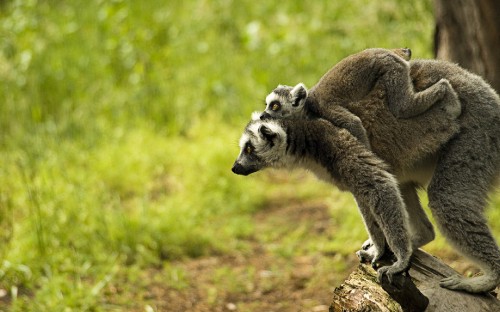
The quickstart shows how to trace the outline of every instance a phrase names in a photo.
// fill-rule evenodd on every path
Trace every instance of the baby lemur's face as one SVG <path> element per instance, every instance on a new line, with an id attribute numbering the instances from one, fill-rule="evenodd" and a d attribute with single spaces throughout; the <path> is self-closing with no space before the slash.
<path id="1" fill-rule="evenodd" d="M 284 118 L 292 116 L 301 117 L 304 112 L 304 106 L 308 93 L 306 87 L 301 82 L 294 87 L 280 85 L 269 94 L 266 98 L 266 108 L 260 118 L 264 120 L 268 118 Z"/>

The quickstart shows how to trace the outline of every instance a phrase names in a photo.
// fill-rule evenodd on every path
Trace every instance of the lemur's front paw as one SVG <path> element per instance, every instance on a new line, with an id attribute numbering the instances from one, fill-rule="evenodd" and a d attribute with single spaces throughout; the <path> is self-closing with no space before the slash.
<path id="1" fill-rule="evenodd" d="M 386 276 L 390 284 L 391 283 L 392 285 L 393 277 L 393 276 L 404 272 L 408 271 L 410 265 L 409 261 L 398 261 L 393 264 L 389 266 L 385 266 L 377 270 L 378 275 L 377 278 L 379 283 L 381 283 L 384 275 L 385 276 Z"/>

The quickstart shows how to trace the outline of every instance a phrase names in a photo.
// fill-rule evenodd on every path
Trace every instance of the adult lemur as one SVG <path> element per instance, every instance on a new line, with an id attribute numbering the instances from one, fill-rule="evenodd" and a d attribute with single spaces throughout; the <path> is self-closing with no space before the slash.
<path id="1" fill-rule="evenodd" d="M 441 281 L 443 287 L 474 292 L 490 291 L 500 283 L 500 252 L 483 216 L 489 190 L 494 187 L 500 168 L 500 98 L 483 79 L 453 64 L 441 61 L 419 60 L 411 62 L 410 75 L 417 92 L 429 88 L 445 77 L 459 96 L 462 112 L 458 117 L 448 96 L 415 118 L 399 119 L 390 110 L 385 86 L 380 82 L 362 99 L 338 101 L 335 85 L 343 81 L 346 71 L 335 69 L 351 66 L 354 71 L 357 65 L 348 59 L 341 62 L 325 75 L 307 97 L 307 92 L 290 93 L 292 102 L 307 105 L 321 118 L 292 118 L 250 121 L 240 141 L 241 152 L 233 167 L 234 173 L 249 174 L 267 167 L 303 166 L 354 194 L 371 239 L 359 254 L 375 261 L 382 255 L 386 245 L 393 251 L 397 259 L 393 265 L 379 269 L 379 276 L 399 273 L 407 268 L 412 251 L 432 240 L 434 236 L 432 226 L 422 209 L 415 188 L 428 185 L 429 205 L 442 232 L 457 249 L 477 263 L 484 271 L 484 275 L 468 278 L 453 276 Z M 371 149 L 357 139 L 346 128 L 337 127 L 331 119 L 335 106 L 342 106 L 359 118 L 367 132 Z"/>

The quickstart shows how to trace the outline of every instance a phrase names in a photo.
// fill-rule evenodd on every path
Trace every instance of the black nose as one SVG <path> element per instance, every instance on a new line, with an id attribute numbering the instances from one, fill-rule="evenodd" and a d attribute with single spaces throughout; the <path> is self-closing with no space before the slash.
<path id="1" fill-rule="evenodd" d="M 259 169 L 257 169 L 253 166 L 246 167 L 242 165 L 239 163 L 235 162 L 232 168 L 232 172 L 239 175 L 243 175 L 246 176 L 252 173 L 257 171 Z"/>
<path id="2" fill-rule="evenodd" d="M 231 169 L 233 173 L 238 174 L 242 171 L 241 168 L 242 170 L 242 166 L 239 164 L 235 162 L 232 167 L 232 169 Z"/>
<path id="3" fill-rule="evenodd" d="M 263 112 L 260 117 L 261 121 L 262 120 L 270 119 L 272 117 L 269 113 L 265 112 Z"/>

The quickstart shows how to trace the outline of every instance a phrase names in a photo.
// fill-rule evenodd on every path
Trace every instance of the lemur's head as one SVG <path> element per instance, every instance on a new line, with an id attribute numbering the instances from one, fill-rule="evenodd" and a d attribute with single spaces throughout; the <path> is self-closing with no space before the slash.
<path id="1" fill-rule="evenodd" d="M 274 118 L 284 118 L 292 116 L 299 117 L 304 111 L 304 107 L 308 93 L 307 89 L 304 84 L 300 83 L 293 87 L 280 85 L 269 94 L 266 98 L 266 110 L 261 114 L 261 119 Z"/>
<path id="2" fill-rule="evenodd" d="M 260 113 L 255 113 L 251 115 L 253 120 L 249 122 L 244 131 L 239 142 L 240 148 L 240 152 L 232 168 L 233 172 L 240 175 L 248 175 L 257 171 L 270 167 L 281 167 L 285 164 L 286 148 L 286 132 L 282 124 L 279 120 L 260 120 Z"/>
<path id="3" fill-rule="evenodd" d="M 399 48 L 397 49 L 392 49 L 392 53 L 393 52 L 397 55 L 402 58 L 406 61 L 410 61 L 412 54 L 411 49 L 409 48 Z"/>

